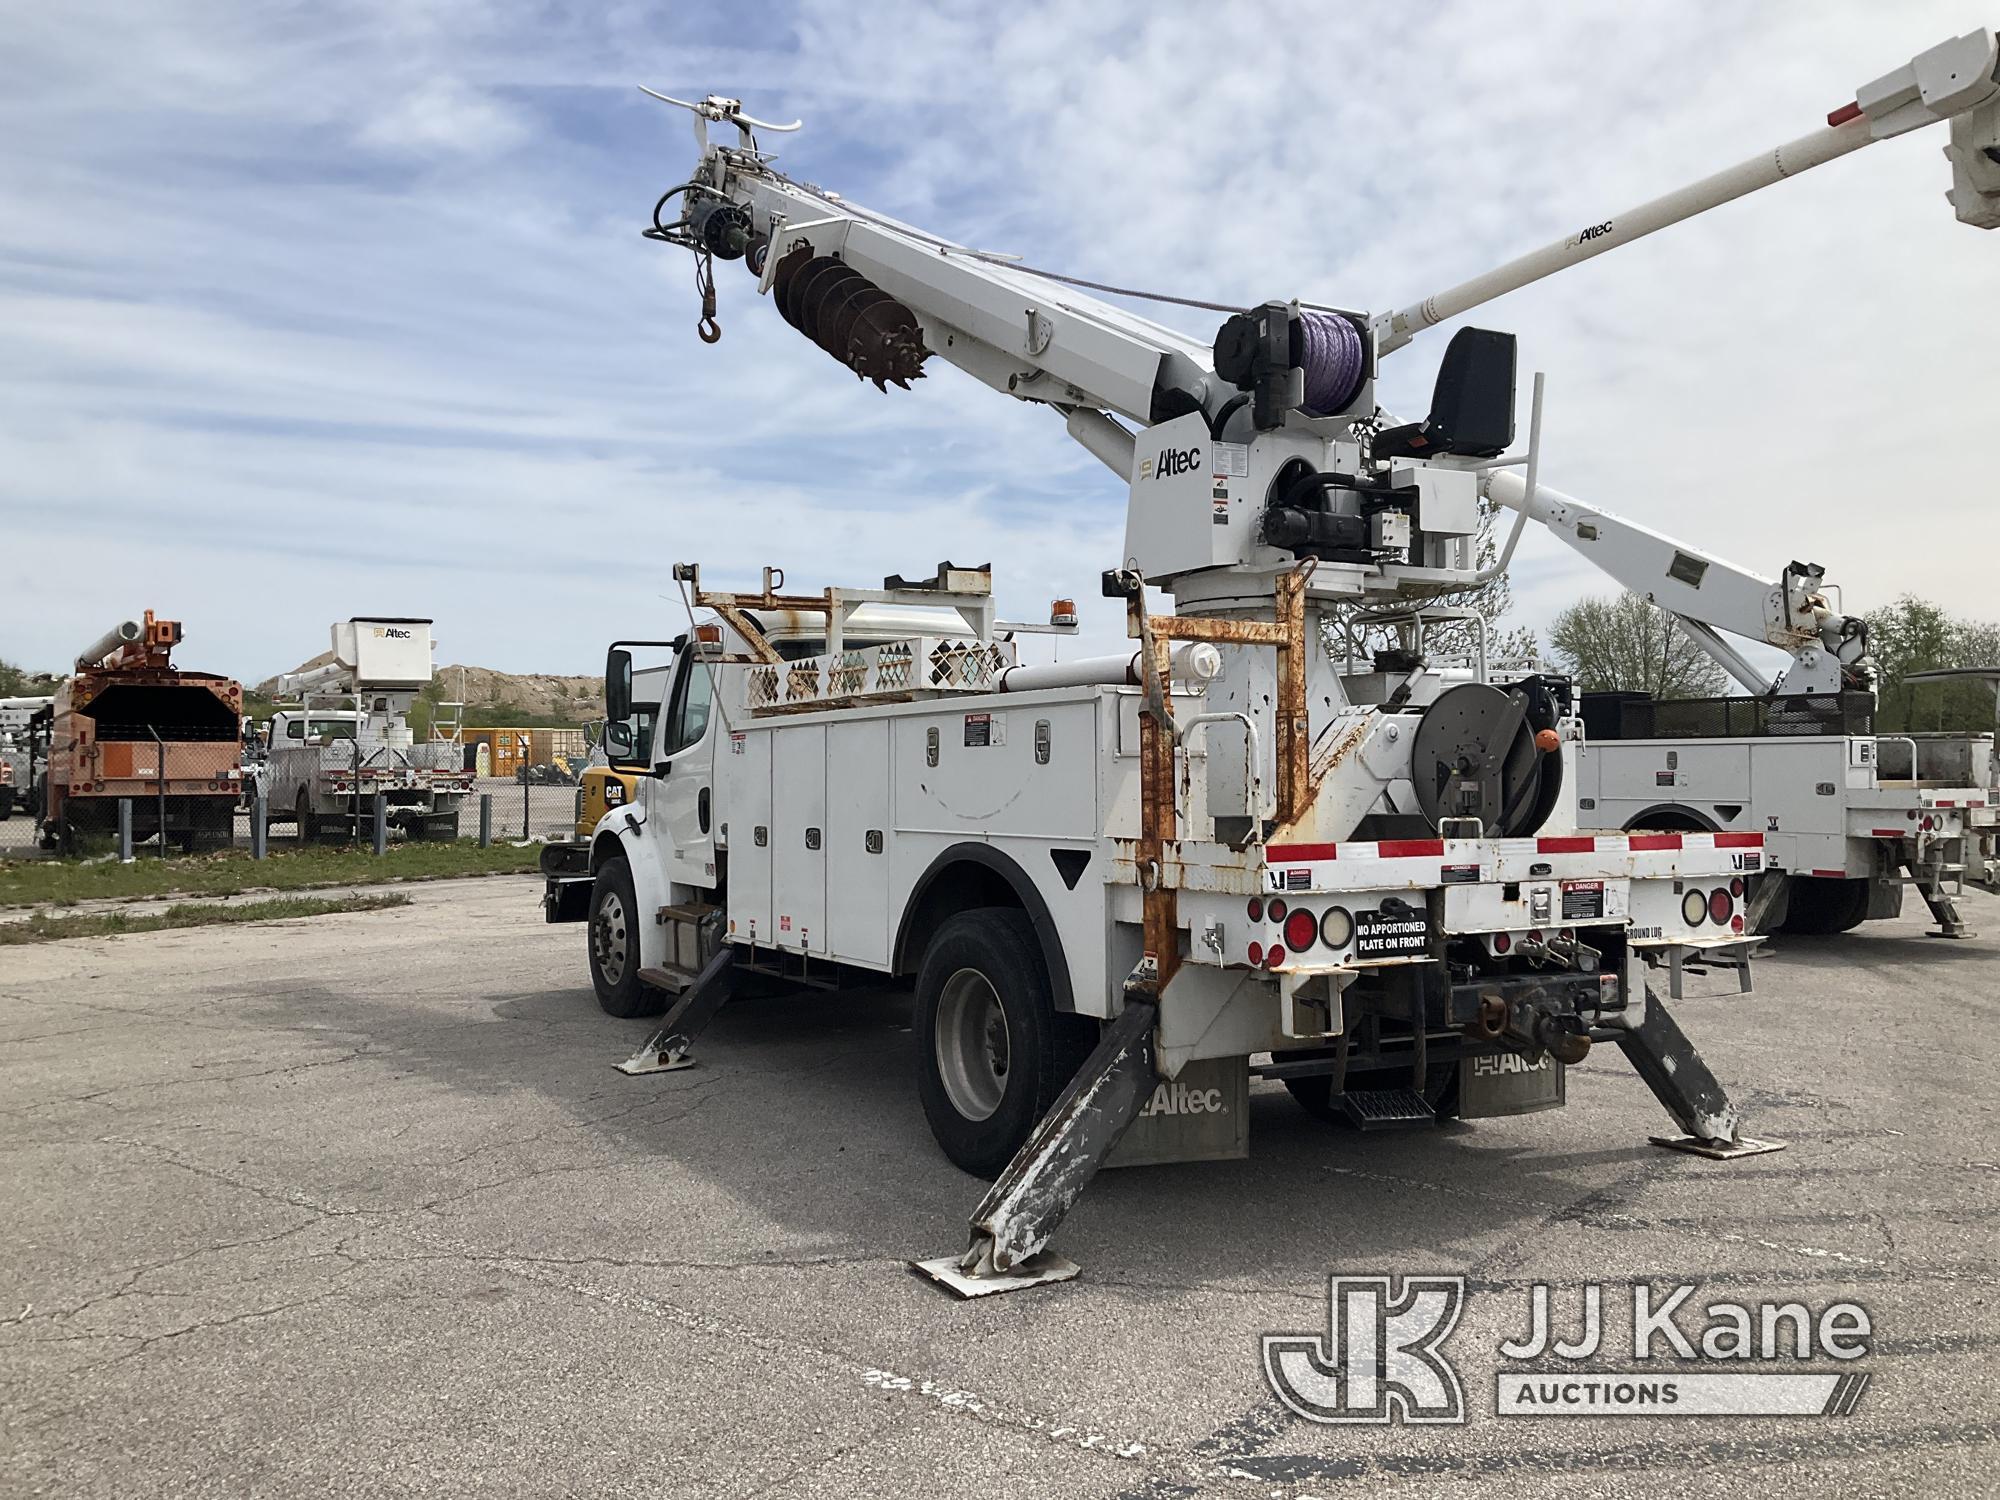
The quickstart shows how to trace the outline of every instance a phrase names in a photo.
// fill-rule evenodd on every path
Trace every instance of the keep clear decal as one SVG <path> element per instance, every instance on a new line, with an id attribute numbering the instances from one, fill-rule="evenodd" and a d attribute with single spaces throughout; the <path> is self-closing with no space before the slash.
<path id="1" fill-rule="evenodd" d="M 973 713 L 964 715 L 964 745 L 968 747 L 1004 746 L 1006 742 L 1006 716 L 987 713 Z"/>
<path id="2" fill-rule="evenodd" d="M 1602 881 L 1572 881 L 1563 883 L 1561 901 L 1561 918 L 1565 921 L 1576 921 L 1602 918 L 1604 914 L 1604 890 Z"/>

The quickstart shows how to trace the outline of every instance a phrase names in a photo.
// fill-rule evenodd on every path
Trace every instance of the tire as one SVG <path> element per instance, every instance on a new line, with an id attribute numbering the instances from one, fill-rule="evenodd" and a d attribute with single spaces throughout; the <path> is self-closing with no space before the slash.
<path id="1" fill-rule="evenodd" d="M 1791 882 L 1788 913 L 1778 931 L 1799 935 L 1832 935 L 1850 930 L 1866 919 L 1869 899 L 1869 882 L 1866 878 L 1840 879 L 1821 877 L 1794 877 Z"/>
<path id="2" fill-rule="evenodd" d="M 1353 1124 L 1332 1093 L 1332 1075 L 1321 1074 L 1283 1080 L 1289 1093 L 1306 1112 L 1316 1118 L 1353 1129 Z M 1459 1110 L 1458 1070 L 1456 1062 L 1428 1067 L 1425 1094 L 1439 1123 L 1457 1118 Z M 1349 1089 L 1360 1091 L 1407 1087 L 1410 1075 L 1406 1069 L 1351 1069 L 1346 1080 Z M 1283 1060 L 1301 1059 L 1326 1054 L 1328 1049 L 1284 1052 Z"/>
<path id="3" fill-rule="evenodd" d="M 0 788 L 0 821 L 5 821 L 11 818 L 15 797 L 15 789 L 11 784 Z"/>
<path id="4" fill-rule="evenodd" d="M 1058 1097 L 1087 1055 L 1094 1028 L 1085 1018 L 1057 1014 L 1039 945 L 1026 913 L 1013 908 L 982 908 L 955 914 L 940 927 L 926 949 L 916 984 L 916 1034 L 919 1096 L 932 1133 L 946 1156 L 964 1171 L 990 1179 L 1002 1170 Z"/>
<path id="5" fill-rule="evenodd" d="M 300 843 L 317 842 L 320 832 L 317 819 L 311 809 L 310 793 L 302 787 L 297 794 L 294 806 L 296 837 Z"/>
<path id="6" fill-rule="evenodd" d="M 638 907 L 629 862 L 622 856 L 615 856 L 597 870 L 592 888 L 587 943 L 592 984 L 601 1008 L 610 1015 L 625 1020 L 654 1014 L 664 1009 L 666 995 L 645 985 L 640 978 Z"/>

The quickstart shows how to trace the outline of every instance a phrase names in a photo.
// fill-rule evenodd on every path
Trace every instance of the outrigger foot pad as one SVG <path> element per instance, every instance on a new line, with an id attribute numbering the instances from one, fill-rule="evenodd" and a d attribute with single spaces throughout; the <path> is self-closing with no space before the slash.
<path id="1" fill-rule="evenodd" d="M 652 1038 L 628 1059 L 615 1065 L 616 1070 L 626 1075 L 635 1076 L 673 1071 L 694 1067 L 696 1062 L 689 1054 L 689 1042 L 685 1037 L 673 1036 L 662 1041 L 659 1037 Z"/>
<path id="2" fill-rule="evenodd" d="M 1689 1135 L 1649 1137 L 1650 1143 L 1663 1148 L 1720 1160 L 1726 1160 L 1786 1150 L 1787 1142 L 1743 1137 L 1733 1140 L 1713 1140 Z"/>
<path id="3" fill-rule="evenodd" d="M 1107 1024 L 1095 1049 L 971 1214 L 969 1247 L 957 1256 L 911 1263 L 919 1273 L 963 1298 L 1068 1280 L 1078 1274 L 1078 1265 L 1046 1250 L 1049 1238 L 1151 1096 L 1158 1080 L 1152 1041 L 1159 1008 L 1152 1000 L 1129 998 L 1120 1014 Z"/>
<path id="4" fill-rule="evenodd" d="M 962 1257 L 952 1256 L 910 1262 L 912 1270 L 948 1290 L 961 1299 L 969 1299 L 1070 1280 L 1080 1273 L 1080 1265 L 1046 1249 L 1004 1272 L 990 1272 L 976 1276 L 968 1274 L 962 1267 Z"/>
<path id="5" fill-rule="evenodd" d="M 723 942 L 701 971 L 668 1009 L 659 1027 L 633 1056 L 614 1065 L 618 1072 L 633 1076 L 674 1071 L 695 1066 L 695 1060 L 689 1055 L 695 1038 L 733 993 L 735 948 Z"/>

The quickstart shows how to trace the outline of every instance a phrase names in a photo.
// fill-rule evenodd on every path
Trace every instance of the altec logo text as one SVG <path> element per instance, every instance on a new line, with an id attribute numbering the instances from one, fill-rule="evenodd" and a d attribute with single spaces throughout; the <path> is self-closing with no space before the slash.
<path id="1" fill-rule="evenodd" d="M 1157 457 L 1141 460 L 1140 479 L 1162 478 L 1193 471 L 1198 467 L 1201 461 L 1201 451 L 1198 446 L 1182 450 L 1170 449 L 1163 450 Z"/>
<path id="2" fill-rule="evenodd" d="M 1161 1082 L 1140 1114 L 1142 1118 L 1166 1115 L 1189 1115 L 1219 1113 L 1224 1111 L 1222 1091 L 1217 1088 L 1192 1088 L 1181 1082 Z"/>
<path id="3" fill-rule="evenodd" d="M 1872 1321 L 1864 1307 L 1839 1301 L 1816 1310 L 1801 1303 L 1695 1303 L 1696 1286 L 1630 1285 L 1629 1357 L 1636 1368 L 1607 1369 L 1594 1362 L 1607 1349 L 1604 1287 L 1589 1282 L 1580 1289 L 1573 1338 L 1558 1333 L 1554 1294 L 1546 1283 L 1532 1286 L 1526 1334 L 1499 1344 L 1494 1404 L 1495 1415 L 1520 1417 L 1685 1415 L 1844 1416 L 1854 1412 L 1872 1377 L 1851 1364 L 1871 1353 Z M 1468 1415 L 1460 1375 L 1441 1349 L 1457 1325 L 1466 1299 L 1463 1277 L 1336 1276 L 1329 1278 L 1329 1316 L 1325 1334 L 1267 1334 L 1261 1342 L 1265 1374 L 1274 1392 L 1292 1412 L 1317 1423 L 1464 1423 Z"/>

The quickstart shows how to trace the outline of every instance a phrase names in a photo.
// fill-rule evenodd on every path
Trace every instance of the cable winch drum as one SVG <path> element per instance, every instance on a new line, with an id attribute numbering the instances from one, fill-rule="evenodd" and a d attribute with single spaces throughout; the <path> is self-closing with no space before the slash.
<path id="1" fill-rule="evenodd" d="M 1301 310 L 1294 324 L 1294 360 L 1304 373 L 1304 399 L 1301 406 L 1309 416 L 1324 417 L 1344 412 L 1357 398 L 1365 379 L 1367 364 L 1365 343 L 1360 332 L 1347 317 Z"/>
<path id="2" fill-rule="evenodd" d="M 1515 717 L 1509 692 L 1480 683 L 1461 683 L 1446 689 L 1424 712 L 1414 736 L 1411 754 L 1411 778 L 1419 806 L 1434 828 L 1446 817 L 1479 816 L 1491 837 L 1520 837 L 1537 831 L 1552 810 L 1561 784 L 1561 751 L 1541 751 L 1536 744 L 1536 728 L 1525 711 Z M 1509 717 L 1516 725 L 1492 786 L 1484 787 L 1477 810 L 1447 805 L 1447 788 L 1456 774 L 1477 780 L 1489 750 Z"/>

